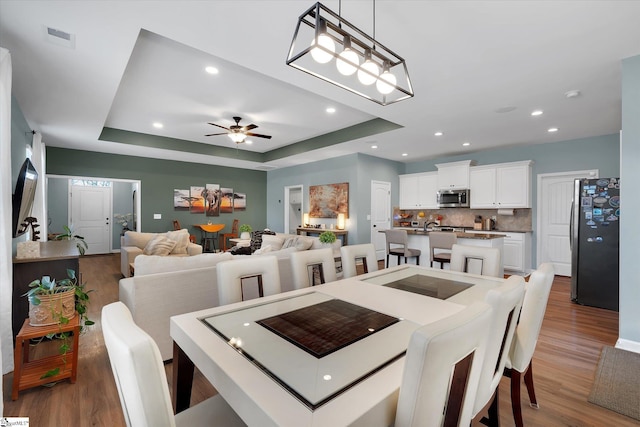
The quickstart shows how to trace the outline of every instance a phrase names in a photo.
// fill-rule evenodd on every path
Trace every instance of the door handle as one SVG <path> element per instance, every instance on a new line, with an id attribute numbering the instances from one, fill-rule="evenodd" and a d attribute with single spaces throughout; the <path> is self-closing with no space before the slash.
<path id="1" fill-rule="evenodd" d="M 378 226 L 375 224 L 374 223 L 373 228 L 376 228 Z"/>
<path id="2" fill-rule="evenodd" d="M 569 245 L 571 252 L 573 249 L 573 238 L 574 218 L 574 205 L 575 201 L 572 201 L 571 205 L 570 216 L 570 225 L 569 223 L 570 231 Z"/>

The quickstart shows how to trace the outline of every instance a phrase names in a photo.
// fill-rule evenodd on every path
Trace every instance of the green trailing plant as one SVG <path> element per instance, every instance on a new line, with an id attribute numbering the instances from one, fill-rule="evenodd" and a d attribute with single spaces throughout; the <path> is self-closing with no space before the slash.
<path id="1" fill-rule="evenodd" d="M 40 297 L 47 296 L 51 296 L 73 290 L 75 302 L 75 311 L 80 318 L 80 323 L 81 331 L 84 327 L 93 325 L 95 322 L 88 318 L 88 306 L 90 299 L 89 293 L 94 290 L 86 290 L 86 283 L 80 283 L 74 270 L 67 269 L 67 278 L 56 281 L 49 276 L 44 276 L 40 279 L 36 279 L 29 284 L 30 290 L 24 294 L 32 305 L 37 306 L 41 304 Z M 66 365 L 66 358 L 64 357 L 70 349 L 69 340 L 71 333 L 59 331 L 57 334 L 50 334 L 45 337 L 49 339 L 60 339 L 62 343 L 59 348 L 59 353 L 63 356 L 63 360 Z M 55 312 L 52 305 L 52 318 L 59 322 L 60 326 L 68 324 L 70 319 L 61 312 Z M 60 368 L 58 367 L 48 371 L 40 378 L 46 378 L 55 376 L 60 373 Z"/>
<path id="2" fill-rule="evenodd" d="M 54 240 L 72 240 L 76 242 L 76 245 L 81 255 L 84 255 L 86 250 L 89 248 L 83 237 L 78 235 L 75 235 L 73 231 L 70 227 L 65 225 L 64 230 L 65 232 L 56 236 Z"/>
<path id="3" fill-rule="evenodd" d="M 330 231 L 323 231 L 319 236 L 320 243 L 321 242 L 327 244 L 333 244 L 336 240 L 336 236 L 334 232 Z"/>
<path id="4" fill-rule="evenodd" d="M 240 233 L 249 232 L 249 234 L 252 230 L 252 227 L 248 224 L 241 224 L 238 229 Z"/>

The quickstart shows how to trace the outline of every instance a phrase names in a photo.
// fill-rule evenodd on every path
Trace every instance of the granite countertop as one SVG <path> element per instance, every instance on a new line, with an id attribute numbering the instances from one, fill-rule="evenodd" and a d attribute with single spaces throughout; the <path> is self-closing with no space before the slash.
<path id="1" fill-rule="evenodd" d="M 490 234 L 482 233 L 473 233 L 459 232 L 455 232 L 455 235 L 459 238 L 486 240 L 500 238 L 504 237 L 501 235 Z M 427 236 L 431 231 L 426 232 L 421 229 L 401 228 L 407 231 L 407 234 L 412 235 L 422 235 Z M 384 232 L 384 230 L 380 230 L 380 232 Z"/>

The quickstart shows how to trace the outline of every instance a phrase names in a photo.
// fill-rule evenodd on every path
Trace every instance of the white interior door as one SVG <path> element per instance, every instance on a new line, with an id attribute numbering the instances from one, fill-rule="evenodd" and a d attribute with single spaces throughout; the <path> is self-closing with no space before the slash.
<path id="1" fill-rule="evenodd" d="M 391 209 L 390 198 L 391 186 L 390 182 L 371 181 L 371 243 L 375 245 L 377 260 L 384 260 L 386 252 L 386 242 L 384 233 L 378 231 L 391 228 Z"/>
<path id="2" fill-rule="evenodd" d="M 112 192 L 112 187 L 95 187 L 89 186 L 71 185 L 70 200 L 71 205 L 69 223 L 75 234 L 83 237 L 88 246 L 85 255 L 110 253 L 111 208 Z"/>
<path id="3" fill-rule="evenodd" d="M 565 276 L 571 276 L 571 256 L 569 227 L 571 212 L 571 206 L 574 188 L 574 180 L 580 178 L 595 178 L 599 175 L 597 170 L 577 171 L 554 174 L 544 174 L 538 175 L 538 216 L 537 259 L 538 265 L 545 262 L 550 262 L 554 264 L 555 274 Z"/>
<path id="4" fill-rule="evenodd" d="M 284 198 L 284 225 L 283 232 L 291 234 L 296 234 L 296 228 L 302 225 L 303 215 L 302 211 L 303 201 L 303 185 L 297 185 L 295 186 L 289 186 L 285 187 Z"/>

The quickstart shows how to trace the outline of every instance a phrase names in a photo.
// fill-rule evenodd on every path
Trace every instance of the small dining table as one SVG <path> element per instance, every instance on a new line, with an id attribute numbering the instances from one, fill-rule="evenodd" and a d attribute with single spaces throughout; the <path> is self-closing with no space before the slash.
<path id="1" fill-rule="evenodd" d="M 386 426 L 393 422 L 408 343 L 411 335 L 418 328 L 456 313 L 472 302 L 483 299 L 487 291 L 503 283 L 504 279 L 410 265 L 402 265 L 356 277 L 242 302 L 171 317 L 170 330 L 174 345 L 172 402 L 177 413 L 189 407 L 194 369 L 195 365 L 247 424 L 253 426 L 339 426 L 343 425 Z"/>
<path id="2" fill-rule="evenodd" d="M 225 228 L 225 224 L 195 224 L 194 226 L 200 229 L 202 233 L 201 244 L 203 248 L 203 252 L 216 252 L 215 242 L 218 238 L 218 232 Z M 212 233 L 214 237 L 207 237 L 207 233 Z"/>

